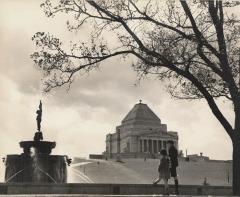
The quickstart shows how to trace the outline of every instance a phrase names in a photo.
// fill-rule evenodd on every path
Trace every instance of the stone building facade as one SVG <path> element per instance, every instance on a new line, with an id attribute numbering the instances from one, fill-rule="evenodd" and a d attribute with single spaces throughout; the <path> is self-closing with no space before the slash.
<path id="1" fill-rule="evenodd" d="M 168 140 L 173 140 L 178 149 L 178 136 L 177 132 L 167 131 L 167 125 L 162 123 L 158 116 L 145 104 L 141 102 L 135 105 L 122 121 L 120 125 L 116 127 L 116 131 L 113 133 L 107 134 L 106 139 L 106 147 L 105 156 L 110 158 L 119 155 L 127 157 L 155 157 L 159 155 L 160 150 L 168 148 L 166 146 Z"/>

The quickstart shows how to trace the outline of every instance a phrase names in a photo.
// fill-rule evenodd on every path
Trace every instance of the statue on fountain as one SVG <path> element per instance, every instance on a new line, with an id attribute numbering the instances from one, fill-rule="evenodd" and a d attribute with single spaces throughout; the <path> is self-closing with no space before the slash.
<path id="1" fill-rule="evenodd" d="M 40 99 L 39 109 L 36 111 L 37 117 L 36 116 L 37 126 L 37 130 L 39 130 L 35 133 L 34 140 L 34 141 L 38 141 L 43 140 L 43 135 L 41 131 L 41 127 L 42 113 L 42 103 Z"/>
<path id="2" fill-rule="evenodd" d="M 40 131 L 41 130 L 41 126 L 42 112 L 42 103 L 40 99 L 39 109 L 36 111 L 37 115 L 36 119 L 37 123 L 37 130 Z"/>

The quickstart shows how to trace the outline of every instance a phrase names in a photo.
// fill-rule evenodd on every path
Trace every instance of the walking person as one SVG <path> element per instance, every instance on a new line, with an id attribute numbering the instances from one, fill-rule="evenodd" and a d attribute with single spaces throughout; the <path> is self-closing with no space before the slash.
<path id="1" fill-rule="evenodd" d="M 170 173 L 169 164 L 170 162 L 167 155 L 167 151 L 164 149 L 160 151 L 160 153 L 162 157 L 160 161 L 160 163 L 158 168 L 159 176 L 153 183 L 155 185 L 162 180 L 164 181 L 164 185 L 165 193 L 163 194 L 169 195 L 169 191 L 168 180 L 170 177 Z"/>
<path id="2" fill-rule="evenodd" d="M 171 177 L 175 178 L 174 179 L 175 187 L 175 194 L 178 195 L 179 193 L 178 184 L 179 186 L 177 173 L 178 161 L 178 152 L 175 146 L 174 147 L 174 142 L 171 140 L 170 139 L 167 143 L 168 147 L 168 151 L 170 160 L 170 171 Z"/>

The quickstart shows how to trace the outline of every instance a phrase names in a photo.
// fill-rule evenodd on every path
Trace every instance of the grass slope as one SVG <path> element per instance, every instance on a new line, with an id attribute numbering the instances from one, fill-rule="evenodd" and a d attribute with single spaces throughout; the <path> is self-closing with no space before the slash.
<path id="1" fill-rule="evenodd" d="M 127 183 L 140 184 L 144 183 L 148 184 L 153 182 L 153 181 L 158 175 L 157 171 L 159 160 L 155 159 L 148 159 L 146 162 L 142 159 L 123 159 L 122 163 L 111 160 L 106 161 L 104 160 L 86 160 L 92 162 L 82 166 L 76 166 L 75 169 L 83 173 L 96 183 Z M 206 177 L 210 185 L 219 185 L 223 186 L 232 184 L 228 182 L 228 171 L 230 175 L 230 182 L 232 177 L 231 170 L 231 163 L 224 162 L 202 161 L 195 162 L 191 161 L 191 162 L 180 161 L 178 169 L 179 181 L 181 184 L 196 185 L 201 185 Z M 170 180 L 169 183 L 173 185 L 173 180 Z"/>

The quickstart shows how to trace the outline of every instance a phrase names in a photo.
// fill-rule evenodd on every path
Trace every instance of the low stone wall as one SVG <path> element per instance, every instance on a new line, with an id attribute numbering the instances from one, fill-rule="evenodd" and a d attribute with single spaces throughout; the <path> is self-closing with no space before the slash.
<path id="1" fill-rule="evenodd" d="M 104 160 L 105 159 L 117 159 L 115 158 L 120 157 L 122 159 L 136 158 L 149 159 L 160 159 L 160 154 L 155 153 L 157 154 L 155 154 L 151 153 L 153 154 L 145 153 L 124 153 L 116 154 L 118 153 L 113 153 L 110 155 L 107 154 L 103 155 Z"/>
<path id="2" fill-rule="evenodd" d="M 44 184 L 22 183 L 0 183 L 0 194 L 104 194 L 109 195 L 113 194 L 128 195 L 151 194 L 162 194 L 165 188 L 161 185 L 154 186 L 149 184 L 77 184 L 73 183 L 63 184 Z M 227 186 L 207 186 L 185 185 L 181 185 L 179 189 L 181 195 L 216 195 L 220 196 L 227 195 L 232 195 L 232 188 Z M 174 186 L 170 185 L 170 193 L 174 194 Z"/>
<path id="3" fill-rule="evenodd" d="M 90 154 L 89 157 L 89 159 L 105 159 L 105 156 L 101 154 Z"/>

